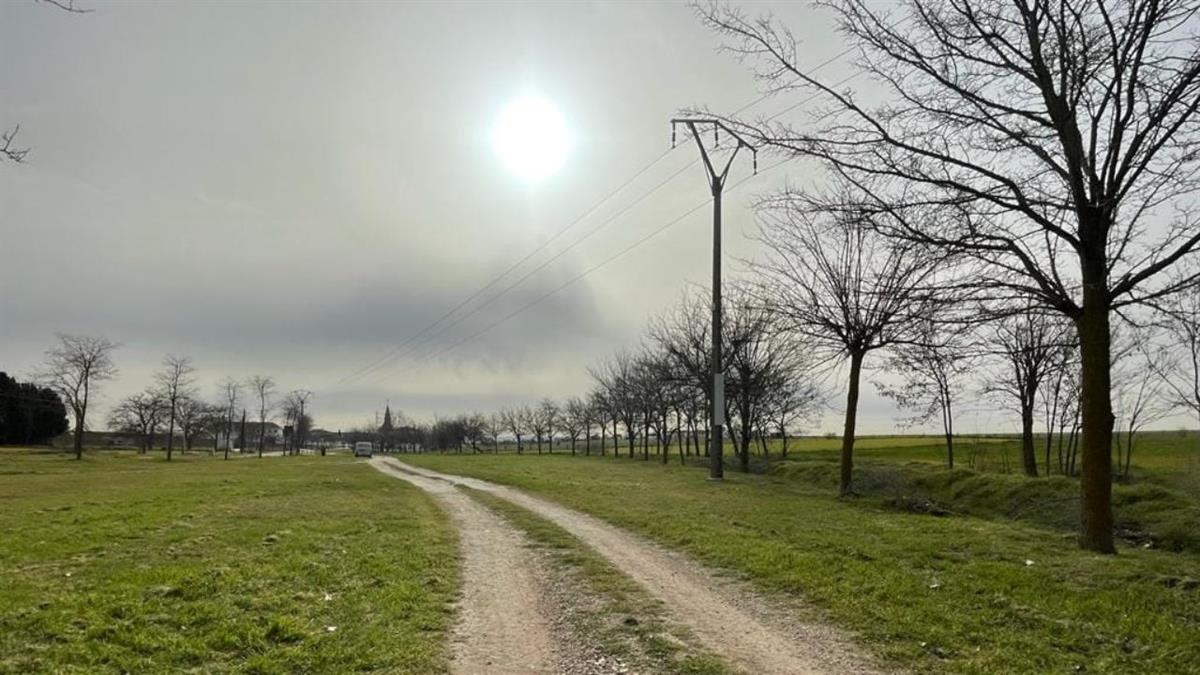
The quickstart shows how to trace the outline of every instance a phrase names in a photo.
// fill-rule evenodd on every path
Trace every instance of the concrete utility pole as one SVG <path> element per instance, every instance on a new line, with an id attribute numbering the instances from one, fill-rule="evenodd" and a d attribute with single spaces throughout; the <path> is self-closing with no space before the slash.
<path id="1" fill-rule="evenodd" d="M 757 174 L 757 154 L 755 148 L 721 121 L 714 118 L 676 118 L 671 120 L 672 130 L 672 148 L 676 142 L 676 129 L 679 124 L 685 125 L 695 140 L 701 155 L 713 198 L 712 315 L 712 354 L 711 359 L 712 397 L 710 452 L 710 480 L 723 480 L 724 377 L 722 358 L 723 329 L 721 291 L 721 269 L 722 255 L 721 242 L 722 194 L 727 176 L 734 160 L 741 149 L 745 148 L 753 152 L 754 170 Z M 699 126 L 713 127 L 714 151 L 720 144 L 719 132 L 724 130 L 736 143 L 722 170 L 717 172 L 704 145 L 698 130 Z"/>
<path id="2" fill-rule="evenodd" d="M 302 444 L 301 430 L 303 422 L 305 405 L 312 396 L 313 392 L 309 390 L 296 390 L 294 393 L 299 404 L 299 415 L 294 426 L 293 440 L 296 455 L 301 454 Z"/>

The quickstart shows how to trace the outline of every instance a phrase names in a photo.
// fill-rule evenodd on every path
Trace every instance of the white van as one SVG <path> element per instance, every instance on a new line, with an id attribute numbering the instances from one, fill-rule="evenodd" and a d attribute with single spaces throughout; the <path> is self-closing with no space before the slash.
<path id="1" fill-rule="evenodd" d="M 353 455 L 356 457 L 372 457 L 373 451 L 373 444 L 370 442 L 361 441 L 354 444 Z"/>

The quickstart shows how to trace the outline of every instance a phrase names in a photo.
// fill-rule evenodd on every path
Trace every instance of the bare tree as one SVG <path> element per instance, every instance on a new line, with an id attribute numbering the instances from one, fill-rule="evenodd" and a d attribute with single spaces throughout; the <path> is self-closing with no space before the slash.
<path id="1" fill-rule="evenodd" d="M 209 411 L 209 406 L 201 400 L 190 394 L 179 398 L 176 407 L 176 418 L 177 424 L 183 437 L 183 451 L 190 451 L 193 447 L 196 434 L 205 424 L 205 418 Z"/>
<path id="2" fill-rule="evenodd" d="M 598 387 L 591 392 L 588 397 L 588 404 L 591 409 L 592 421 L 600 429 L 600 455 L 604 455 L 606 451 L 607 426 L 610 420 L 613 420 L 614 453 L 616 453 L 616 427 L 615 416 L 610 411 L 611 407 L 606 393 L 603 387 Z M 590 442 L 588 451 L 590 455 Z"/>
<path id="3" fill-rule="evenodd" d="M 723 344 L 727 352 L 724 361 L 727 368 L 726 417 L 729 433 L 736 446 L 740 470 L 749 471 L 750 451 L 756 433 L 765 447 L 767 416 L 772 398 L 780 388 L 791 386 L 809 377 L 810 360 L 802 347 L 803 343 L 787 329 L 794 328 L 792 323 L 779 321 L 788 313 L 771 311 L 773 299 L 756 299 L 749 290 L 735 287 L 728 295 Z M 776 396 L 776 403 L 782 403 L 784 398 Z"/>
<path id="4" fill-rule="evenodd" d="M 289 392 L 284 398 L 281 407 L 285 417 L 285 426 L 290 428 L 290 434 L 286 454 L 298 455 L 305 443 L 307 434 L 311 425 L 311 418 L 305 410 L 312 395 L 311 390 L 300 389 Z M 394 443 L 393 439 L 391 413 L 389 408 L 385 420 L 384 426 L 380 428 L 382 450 L 391 450 Z"/>
<path id="5" fill-rule="evenodd" d="M 121 400 L 111 411 L 108 422 L 108 428 L 137 434 L 139 439 L 139 452 L 144 454 L 151 449 L 156 429 L 166 406 L 156 392 L 148 391 L 129 396 Z"/>
<path id="6" fill-rule="evenodd" d="M 29 148 L 22 148 L 17 145 L 16 138 L 20 130 L 20 125 L 16 124 L 12 129 L 0 132 L 0 160 L 6 159 L 16 163 L 22 163 L 29 152 Z M 79 14 L 88 13 L 94 10 L 84 8 L 76 4 L 74 0 L 37 0 L 70 13 Z"/>
<path id="7" fill-rule="evenodd" d="M 548 442 L 548 450 L 552 455 L 553 451 L 554 436 L 560 422 L 561 412 L 556 402 L 549 398 L 544 398 L 538 406 L 537 413 L 541 423 L 544 427 L 544 431 Z"/>
<path id="8" fill-rule="evenodd" d="M 273 407 L 272 397 L 276 386 L 274 381 L 270 376 L 256 375 L 249 379 L 248 386 L 257 398 L 259 407 L 259 423 L 257 447 L 258 457 L 262 458 L 265 439 L 266 424 Z"/>
<path id="9" fill-rule="evenodd" d="M 567 401 L 562 411 L 561 426 L 570 442 L 572 455 L 576 454 L 577 440 L 586 433 L 590 436 L 591 411 L 588 405 L 580 397 L 571 397 Z"/>
<path id="10" fill-rule="evenodd" d="M 781 457 L 787 460 L 789 449 L 789 435 L 797 431 L 797 425 L 804 423 L 813 423 L 817 421 L 824 398 L 820 389 L 810 373 L 805 372 L 802 376 L 791 374 L 795 379 L 788 380 L 786 375 L 770 387 L 764 402 L 763 418 L 781 438 Z"/>
<path id="11" fill-rule="evenodd" d="M 174 445 L 174 436 L 180 401 L 194 395 L 194 368 L 189 358 L 168 354 L 163 361 L 161 370 L 155 374 L 155 379 L 165 404 L 168 423 L 166 457 L 169 462 L 172 458 Z"/>
<path id="12" fill-rule="evenodd" d="M 1152 343 L 1153 336 L 1150 328 L 1127 324 L 1114 337 L 1113 370 L 1115 386 L 1114 391 L 1116 468 L 1122 480 L 1127 481 L 1131 478 L 1131 463 L 1139 433 L 1147 425 L 1163 419 L 1172 411 L 1169 395 L 1169 386 L 1151 364 L 1155 359 Z"/>
<path id="13" fill-rule="evenodd" d="M 503 413 L 494 413 L 486 417 L 486 423 L 483 430 L 492 446 L 493 454 L 499 454 L 500 435 L 505 432 L 505 425 Z"/>
<path id="14" fill-rule="evenodd" d="M 902 381 L 897 385 L 877 383 L 877 387 L 882 395 L 895 401 L 897 405 L 914 413 L 911 417 L 903 421 L 905 425 L 926 424 L 936 419 L 940 424 L 946 445 L 948 468 L 954 469 L 954 413 L 956 400 L 966 386 L 965 380 L 972 373 L 975 363 L 961 323 L 944 324 L 940 317 L 930 317 L 917 322 L 912 342 L 894 346 L 883 369 L 901 375 Z"/>
<path id="15" fill-rule="evenodd" d="M 475 411 L 474 413 L 463 415 L 461 419 L 461 424 L 466 441 L 470 444 L 473 453 L 480 453 L 480 444 L 485 442 L 488 438 L 488 418 L 483 414 Z"/>
<path id="16" fill-rule="evenodd" d="M 59 345 L 47 351 L 43 369 L 38 378 L 59 394 L 71 409 L 75 420 L 74 437 L 74 449 L 77 460 L 82 458 L 83 435 L 86 428 L 86 416 L 93 397 L 98 394 L 101 384 L 115 377 L 117 369 L 111 357 L 118 345 L 102 337 L 61 334 L 56 335 Z"/>
<path id="17" fill-rule="evenodd" d="M 1010 315 L 995 323 L 992 337 L 1001 363 L 999 371 L 986 386 L 988 390 L 999 394 L 1015 404 L 1021 424 L 1021 452 L 1023 469 L 1027 476 L 1036 477 L 1038 473 L 1034 434 L 1034 417 L 1043 382 L 1065 367 L 1065 360 L 1075 349 L 1073 332 L 1068 324 L 1051 315 L 1033 310 Z"/>
<path id="18" fill-rule="evenodd" d="M 708 440 L 712 390 L 710 333 L 711 327 L 710 294 L 703 289 L 685 291 L 680 301 L 666 314 L 651 320 L 647 330 L 648 337 L 668 353 L 680 369 L 687 374 L 690 380 L 691 390 L 683 403 L 688 410 L 690 433 L 699 446 L 698 427 L 703 430 L 704 442 L 702 450 L 698 448 L 698 452 L 707 455 L 709 446 Z M 728 364 L 730 343 L 727 335 L 722 342 L 722 362 Z"/>
<path id="19" fill-rule="evenodd" d="M 225 434 L 225 459 L 228 459 L 233 440 L 233 430 L 237 408 L 241 398 L 242 384 L 232 377 L 227 377 L 220 385 L 221 404 L 223 408 L 226 421 Z M 324 454 L 324 447 L 321 452 Z"/>
<path id="20" fill-rule="evenodd" d="M 863 202 L 889 214 L 938 203 L 957 213 L 957 218 L 880 220 L 892 234 L 965 252 L 987 269 L 975 283 L 1000 295 L 1023 297 L 1072 319 L 1081 345 L 1082 483 L 1080 546 L 1100 552 L 1114 552 L 1111 495 L 1113 417 L 1111 375 L 1111 313 L 1125 306 L 1154 301 L 1196 283 L 1195 273 L 1169 277 L 1168 272 L 1193 256 L 1200 241 L 1195 219 L 1196 167 L 1200 162 L 1200 38 L 1194 28 L 1197 0 L 1010 2 L 1000 0 L 905 2 L 902 9 L 869 0 L 829 0 L 818 4 L 833 10 L 844 38 L 863 49 L 857 65 L 885 88 L 875 105 L 823 81 L 799 61 L 794 37 L 770 21 L 748 19 L 737 10 L 715 5 L 701 10 L 701 20 L 728 39 L 730 48 L 757 65 L 757 74 L 774 90 L 816 90 L 832 103 L 804 129 L 785 124 L 742 125 L 740 132 L 786 152 L 816 158 L 863 191 Z"/>
<path id="21" fill-rule="evenodd" d="M 1164 394 L 1173 407 L 1187 411 L 1200 419 L 1200 293 L 1193 291 L 1175 297 L 1163 307 L 1161 322 L 1163 327 L 1161 343 L 1157 345 L 1145 344 L 1143 349 L 1153 352 L 1153 358 L 1147 359 L 1147 363 L 1163 384 L 1166 390 Z"/>
<path id="22" fill-rule="evenodd" d="M 769 252 L 759 267 L 763 279 L 757 291 L 760 301 L 783 319 L 792 330 L 804 337 L 812 349 L 824 351 L 830 357 L 849 359 L 846 406 L 840 464 L 840 495 L 852 494 L 853 453 L 860 382 L 865 356 L 875 350 L 910 340 L 914 330 L 934 306 L 932 289 L 936 272 L 946 261 L 917 244 L 880 236 L 862 217 L 849 213 L 826 215 L 796 207 L 789 194 L 763 203 L 760 238 Z"/>
<path id="23" fill-rule="evenodd" d="M 617 427 L 619 422 L 625 429 L 628 445 L 628 457 L 633 458 L 638 428 L 639 407 L 634 386 L 635 380 L 635 359 L 629 352 L 623 350 L 588 371 L 604 390 L 612 422 L 614 442 L 614 456 L 617 455 Z"/>
<path id="24" fill-rule="evenodd" d="M 521 407 L 511 407 L 503 409 L 500 413 L 500 416 L 507 431 L 513 435 L 517 444 L 517 454 L 523 454 L 523 438 L 528 431 L 528 419 L 529 415 L 525 408 Z"/>
<path id="25" fill-rule="evenodd" d="M 19 133 L 21 125 L 17 124 L 12 129 L 0 133 L 0 158 L 4 158 L 17 163 L 23 162 L 25 157 L 28 153 L 30 149 L 19 147 L 16 143 L 16 137 Z"/>
<path id="26" fill-rule="evenodd" d="M 76 4 L 75 0 L 38 0 L 36 1 L 56 7 L 70 13 L 82 14 L 94 11 Z"/>

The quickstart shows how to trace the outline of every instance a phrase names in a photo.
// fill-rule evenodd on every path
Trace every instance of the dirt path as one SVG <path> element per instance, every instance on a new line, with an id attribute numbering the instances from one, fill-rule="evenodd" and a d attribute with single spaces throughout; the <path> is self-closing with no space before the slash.
<path id="1" fill-rule="evenodd" d="M 536 568 L 520 534 L 484 507 L 446 482 L 402 471 L 385 458 L 374 458 L 370 463 L 381 472 L 405 480 L 434 495 L 451 515 L 459 530 L 463 559 L 463 591 L 451 640 L 452 672 L 467 675 L 485 673 L 508 674 L 548 674 L 561 672 L 552 642 L 549 622 L 540 608 L 539 593 L 533 574 Z"/>
<path id="2" fill-rule="evenodd" d="M 462 485 L 492 493 L 548 519 L 579 538 L 665 604 L 672 618 L 690 629 L 704 647 L 738 668 L 756 674 L 845 673 L 874 673 L 881 672 L 837 630 L 821 624 L 803 622 L 735 582 L 715 579 L 712 573 L 680 553 L 670 551 L 595 518 L 507 487 L 476 479 L 445 474 L 405 464 L 391 457 L 378 460 L 403 478 L 439 481 L 443 486 Z"/>

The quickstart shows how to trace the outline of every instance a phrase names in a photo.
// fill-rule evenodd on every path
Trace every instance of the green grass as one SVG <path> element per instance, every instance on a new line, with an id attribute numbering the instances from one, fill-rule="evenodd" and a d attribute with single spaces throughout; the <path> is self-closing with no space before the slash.
<path id="1" fill-rule="evenodd" d="M 1079 552 L 1070 533 L 1003 519 L 961 516 L 935 517 L 885 507 L 880 499 L 837 500 L 825 486 L 784 476 L 728 474 L 725 483 L 710 483 L 694 468 L 608 458 L 418 455 L 402 458 L 416 464 L 515 485 L 628 528 L 746 578 L 767 592 L 801 596 L 815 604 L 831 621 L 857 632 L 886 661 L 923 672 L 1104 672 L 1177 673 L 1197 669 L 1200 650 L 1200 555 L 1125 548 L 1118 557 Z"/>
<path id="2" fill-rule="evenodd" d="M 456 542 L 452 528 L 438 507 L 416 489 L 342 457 L 302 457 L 224 460 L 193 456 L 171 462 L 124 453 L 89 454 L 81 463 L 57 454 L 2 450 L 0 462 L 0 673 L 62 672 L 242 672 L 246 673 L 343 672 L 432 673 L 446 670 L 445 636 L 457 583 Z"/>
<path id="3" fill-rule="evenodd" d="M 1067 534 L 1078 531 L 1080 492 L 1078 480 L 1058 475 L 1031 479 L 1022 475 L 979 472 L 963 469 L 947 470 L 937 465 L 915 461 L 895 462 L 863 460 L 855 468 L 855 492 L 862 496 L 879 499 L 891 507 L 919 511 L 933 511 L 1003 520 L 1012 520 L 1054 529 Z M 1118 538 L 1133 546 L 1146 545 L 1179 552 L 1200 553 L 1200 501 L 1186 492 L 1155 482 L 1113 485 L 1114 513 Z M 776 463 L 770 468 L 773 475 L 802 480 L 833 490 L 838 484 L 838 465 L 830 461 L 791 460 Z"/>
<path id="4" fill-rule="evenodd" d="M 668 673 L 682 675 L 721 675 L 733 672 L 716 657 L 688 646 L 690 635 L 668 622 L 664 608 L 641 588 L 573 535 L 548 520 L 510 502 L 485 492 L 462 488 L 474 498 L 500 515 L 515 527 L 523 531 L 532 542 L 550 555 L 558 570 L 570 575 L 599 601 L 595 611 L 578 611 L 572 615 L 575 630 L 601 646 L 604 652 L 618 657 L 637 672 Z"/>

